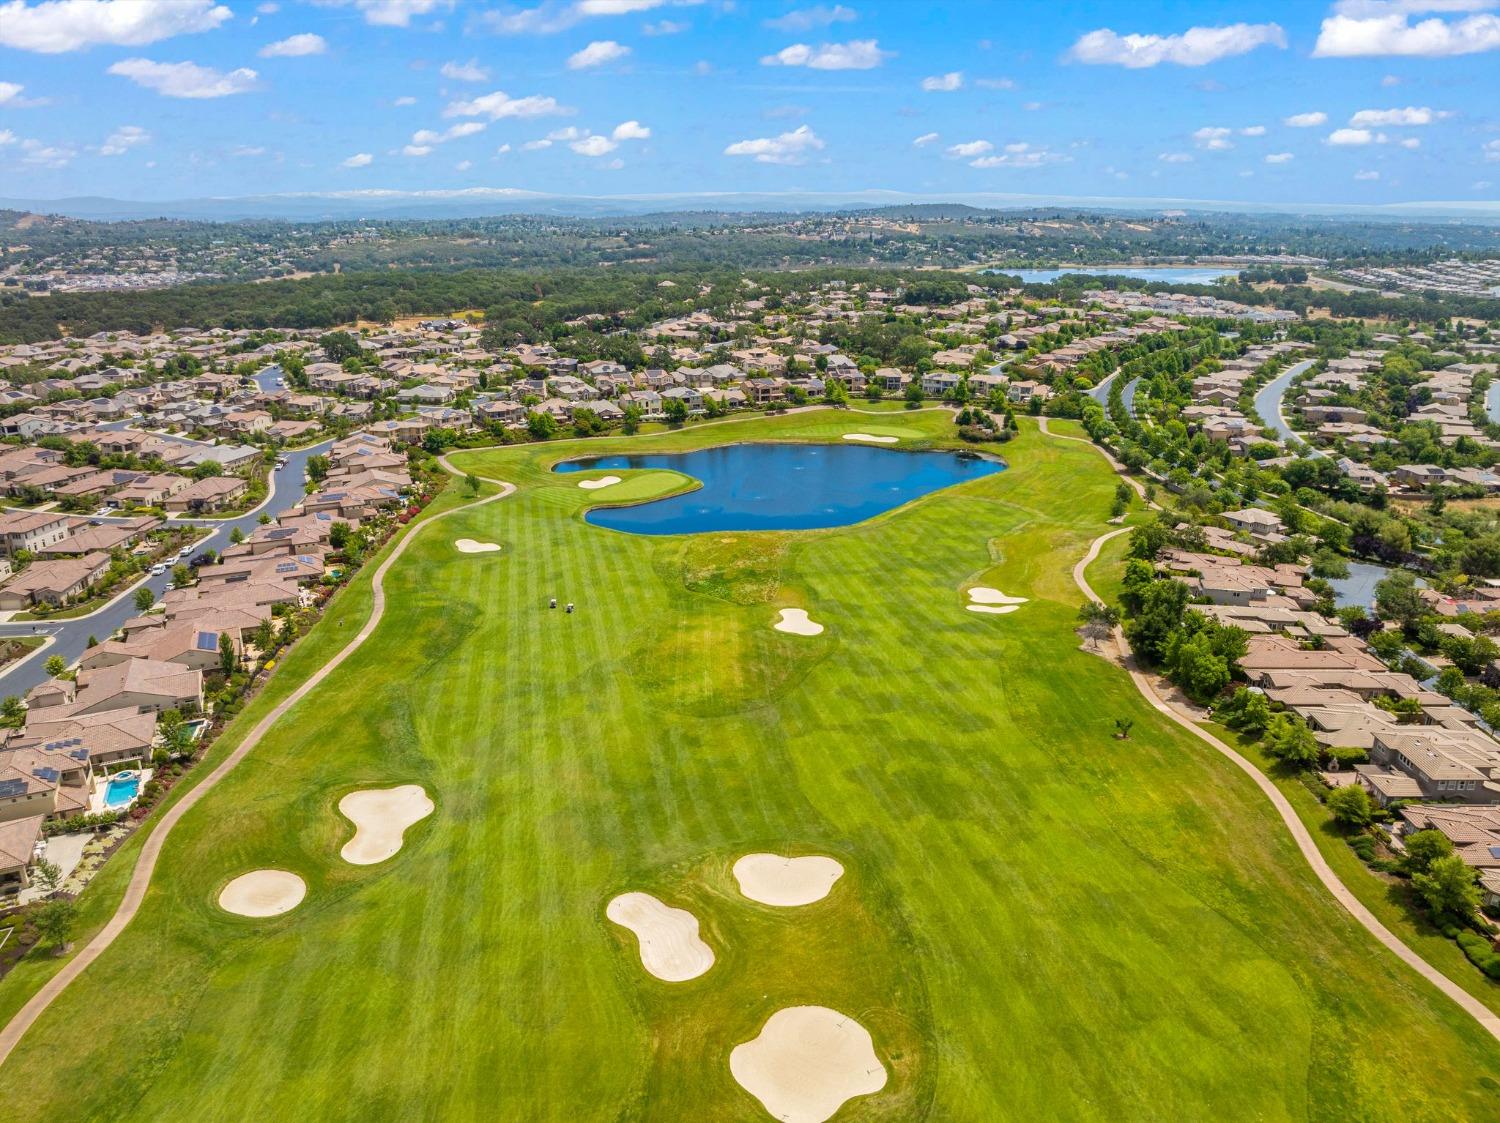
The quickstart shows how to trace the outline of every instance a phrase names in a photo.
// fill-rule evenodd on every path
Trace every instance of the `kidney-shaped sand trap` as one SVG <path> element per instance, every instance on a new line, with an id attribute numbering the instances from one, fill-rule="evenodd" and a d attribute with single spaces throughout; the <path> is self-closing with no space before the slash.
<path id="1" fill-rule="evenodd" d="M 817 855 L 790 857 L 767 853 L 756 853 L 743 856 L 733 865 L 733 873 L 744 896 L 759 903 L 783 907 L 793 907 L 809 904 L 827 897 L 834 884 L 845 873 L 842 865 L 832 858 Z"/>
<path id="2" fill-rule="evenodd" d="M 630 892 L 615 897 L 607 904 L 606 915 L 610 920 L 632 931 L 638 939 L 642 964 L 649 973 L 662 981 L 681 982 L 695 978 L 706 972 L 714 963 L 714 951 L 699 937 L 699 921 L 689 911 L 668 906 L 653 896 L 640 892 Z"/>
<path id="3" fill-rule="evenodd" d="M 821 1123 L 833 1116 L 848 1099 L 877 1092 L 887 1084 L 887 1072 L 874 1051 L 871 1035 L 854 1020 L 834 1010 L 818 1006 L 798 1006 L 780 1010 L 770 1017 L 756 1039 L 734 1047 L 729 1058 L 733 1078 L 760 1102 L 773 1117 L 786 1123 Z"/>
<path id="4" fill-rule="evenodd" d="M 272 917 L 285 913 L 299 905 L 306 895 L 306 885 L 302 878 L 288 871 L 272 869 L 250 871 L 230 881 L 219 894 L 218 904 L 226 911 L 248 917 Z"/>
<path id="5" fill-rule="evenodd" d="M 579 482 L 578 487 L 588 490 L 594 490 L 610 486 L 621 481 L 620 477 L 612 475 L 608 475 L 597 479 L 585 480 Z"/>
<path id="6" fill-rule="evenodd" d="M 477 554 L 500 551 L 502 547 L 498 544 L 490 542 L 481 542 L 467 538 L 461 538 L 454 541 L 454 546 L 460 553 L 469 554 Z"/>
<path id="7" fill-rule="evenodd" d="M 893 444 L 898 442 L 898 437 L 887 435 L 875 435 L 863 433 L 850 433 L 842 435 L 844 440 L 870 443 Z"/>
<path id="8" fill-rule="evenodd" d="M 773 624 L 774 629 L 781 632 L 804 636 L 815 636 L 824 632 L 824 626 L 811 620 L 807 612 L 801 609 L 781 609 L 779 615 L 778 621 Z"/>
<path id="9" fill-rule="evenodd" d="M 989 605 L 1018 605 L 1027 603 L 1027 598 L 1009 596 L 994 588 L 980 586 L 970 588 L 967 593 L 974 604 Z"/>
<path id="10" fill-rule="evenodd" d="M 420 785 L 410 784 L 388 789 L 371 789 L 353 792 L 343 797 L 338 804 L 339 811 L 356 826 L 356 834 L 341 850 L 341 857 L 353 865 L 372 865 L 388 859 L 400 850 L 407 829 L 433 812 L 434 804 Z"/>

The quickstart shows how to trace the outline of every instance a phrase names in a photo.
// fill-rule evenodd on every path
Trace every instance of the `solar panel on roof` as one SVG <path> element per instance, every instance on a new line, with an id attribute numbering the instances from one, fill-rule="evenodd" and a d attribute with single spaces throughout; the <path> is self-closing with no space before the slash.
<path id="1" fill-rule="evenodd" d="M 43 767 L 34 770 L 34 775 L 40 779 L 55 783 L 60 777 L 60 772 L 57 768 Z"/>
<path id="2" fill-rule="evenodd" d="M 207 632 L 196 633 L 194 646 L 196 650 L 208 652 L 218 650 L 218 638 L 215 633 Z"/>
<path id="3" fill-rule="evenodd" d="M 26 781 L 22 779 L 8 779 L 0 782 L 0 798 L 13 797 L 25 794 L 27 786 Z"/>

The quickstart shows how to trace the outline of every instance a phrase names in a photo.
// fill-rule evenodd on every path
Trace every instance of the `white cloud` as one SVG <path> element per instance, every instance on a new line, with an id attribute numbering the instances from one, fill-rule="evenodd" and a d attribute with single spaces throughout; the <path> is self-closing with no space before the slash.
<path id="1" fill-rule="evenodd" d="M 761 58 L 761 65 L 803 66 L 821 70 L 863 70 L 878 67 L 887 59 L 894 56 L 895 52 L 881 50 L 876 39 L 852 40 L 846 43 L 824 43 L 815 48 L 801 43 L 789 46 L 776 53 Z"/>
<path id="2" fill-rule="evenodd" d="M 1373 170 L 1360 170 L 1355 172 L 1353 178 L 1357 181 L 1375 181 L 1380 179 L 1380 172 Z"/>
<path id="3" fill-rule="evenodd" d="M 618 146 L 616 142 L 607 137 L 600 135 L 590 135 L 570 143 L 569 147 L 578 154 L 590 157 L 599 157 L 615 150 Z"/>
<path id="4" fill-rule="evenodd" d="M 1266 126 L 1257 125 L 1253 126 L 1244 127 L 1239 130 L 1240 135 L 1247 137 L 1260 137 L 1266 135 L 1267 131 Z"/>
<path id="5" fill-rule="evenodd" d="M 1368 129 L 1352 128 L 1339 128 L 1327 136 L 1327 143 L 1334 146 L 1365 146 L 1375 143 L 1385 143 L 1386 139 L 1385 134 L 1375 133 Z"/>
<path id="6" fill-rule="evenodd" d="M 0 147 L 4 147 L 15 143 L 17 139 L 16 135 L 13 131 L 9 130 L 0 129 Z"/>
<path id="7" fill-rule="evenodd" d="M 1399 76 L 1389 74 L 1383 76 L 1380 83 L 1383 88 L 1392 88 L 1401 84 L 1402 80 Z"/>
<path id="8" fill-rule="evenodd" d="M 819 5 L 806 9 L 791 11 L 780 17 L 764 21 L 766 27 L 787 32 L 802 32 L 828 26 L 841 22 L 853 22 L 857 17 L 857 12 L 842 5 L 836 4 L 830 7 Z"/>
<path id="9" fill-rule="evenodd" d="M 341 162 L 341 166 L 350 169 L 367 167 L 373 162 L 373 158 L 372 154 L 362 152 L 351 155 Z"/>
<path id="10" fill-rule="evenodd" d="M 112 132 L 99 149 L 99 154 L 103 156 L 117 156 L 125 153 L 132 148 L 151 141 L 151 134 L 142 127 L 133 125 L 123 125 Z"/>
<path id="11" fill-rule="evenodd" d="M 1327 123 L 1328 115 L 1321 111 L 1312 111 L 1293 115 L 1283 118 L 1282 123 L 1288 127 L 1299 128 L 1319 127 Z"/>
<path id="12" fill-rule="evenodd" d="M 263 156 L 268 152 L 267 148 L 263 146 L 254 146 L 238 145 L 230 150 L 230 156 L 237 158 L 251 158 Z"/>
<path id="13" fill-rule="evenodd" d="M 1415 137 L 1409 137 L 1399 140 L 1398 144 L 1403 148 L 1414 150 L 1421 147 L 1421 142 L 1419 138 Z"/>
<path id="14" fill-rule="evenodd" d="M 470 100 L 461 100 L 450 103 L 443 111 L 443 117 L 468 116 L 489 116 L 492 120 L 504 118 L 531 118 L 547 116 L 570 115 L 575 111 L 571 108 L 561 105 L 551 96 L 533 95 L 515 99 L 502 91 L 495 91 Z"/>
<path id="15" fill-rule="evenodd" d="M 613 140 L 617 141 L 649 139 L 652 131 L 635 120 L 629 120 L 616 126 L 611 135 Z"/>
<path id="16" fill-rule="evenodd" d="M 1334 14 L 1323 20 L 1313 57 L 1367 57 L 1374 56 L 1451 57 L 1500 49 L 1500 17 L 1484 11 L 1451 21 L 1433 16 L 1413 24 L 1409 17 L 1414 12 L 1452 11 L 1492 6 L 1488 4 L 1456 4 L 1428 0 L 1422 4 L 1372 6 L 1342 6 Z"/>
<path id="17" fill-rule="evenodd" d="M 163 63 L 141 58 L 132 58 L 116 62 L 108 68 L 108 73 L 128 78 L 138 84 L 168 97 L 191 99 L 209 99 L 250 92 L 258 87 L 257 71 L 245 68 L 222 72 L 189 62 Z"/>
<path id="18" fill-rule="evenodd" d="M 1268 153 L 1264 158 L 1264 162 L 1268 164 L 1285 164 L 1293 161 L 1294 156 L 1291 152 Z"/>
<path id="19" fill-rule="evenodd" d="M 795 130 L 775 137 L 743 140 L 731 144 L 724 149 L 724 155 L 753 157 L 757 162 L 774 164 L 791 165 L 803 163 L 810 153 L 824 148 L 826 143 L 808 126 L 804 125 Z"/>
<path id="20" fill-rule="evenodd" d="M 630 48 L 612 40 L 593 41 L 585 47 L 571 55 L 567 61 L 567 68 L 576 70 L 595 67 L 619 60 L 632 52 Z"/>
<path id="21" fill-rule="evenodd" d="M 512 151 L 512 146 L 508 143 L 502 143 L 496 150 L 496 155 L 502 155 L 507 154 Z"/>
<path id="22" fill-rule="evenodd" d="M 918 147 L 925 147 L 934 143 L 940 140 L 940 134 L 936 132 L 929 132 L 918 137 L 913 140 L 912 145 Z"/>
<path id="23" fill-rule="evenodd" d="M 23 164 L 54 169 L 66 167 L 77 155 L 77 150 L 70 145 L 50 145 L 35 139 L 25 139 L 20 142 L 20 147 L 23 154 L 21 160 Z"/>
<path id="24" fill-rule="evenodd" d="M 1165 62 L 1186 66 L 1201 66 L 1226 58 L 1243 54 L 1262 46 L 1287 47 L 1284 30 L 1276 23 L 1256 24 L 1238 23 L 1223 27 L 1194 27 L 1181 34 L 1164 35 L 1148 34 L 1120 35 L 1107 28 L 1086 33 L 1070 49 L 1066 57 L 1080 63 L 1118 65 L 1130 68 L 1152 67 Z"/>
<path id="25" fill-rule="evenodd" d="M 970 161 L 971 166 L 977 168 L 995 168 L 1000 167 L 1023 168 L 1033 168 L 1055 163 L 1068 161 L 1070 157 L 1052 151 L 1044 146 L 1036 147 L 1024 142 L 1007 144 L 1000 154 L 985 156 Z"/>
<path id="26" fill-rule="evenodd" d="M 993 151 L 994 145 L 988 140 L 980 139 L 974 141 L 958 143 L 950 146 L 945 150 L 947 155 L 954 158 L 968 158 L 977 157 Z"/>
<path id="27" fill-rule="evenodd" d="M 395 98 L 392 104 L 397 107 L 404 107 L 414 105 L 418 102 L 414 96 L 406 95 Z"/>
<path id="28" fill-rule="evenodd" d="M 232 17 L 231 9 L 208 0 L 43 0 L 39 3 L 11 0 L 0 4 L 0 45 L 42 53 L 60 53 L 101 45 L 141 46 L 179 35 L 210 31 Z"/>
<path id="29" fill-rule="evenodd" d="M 455 166 L 455 170 L 462 172 L 469 170 L 472 166 L 472 161 L 468 160 L 459 161 Z"/>
<path id="30" fill-rule="evenodd" d="M 930 76 L 921 80 L 921 89 L 930 92 L 941 92 L 956 91 L 963 86 L 963 73 L 956 71 L 937 76 Z"/>
<path id="31" fill-rule="evenodd" d="M 1185 153 L 1162 153 L 1157 157 L 1160 162 L 1172 164 L 1184 164 L 1194 162 L 1194 158 L 1191 154 Z"/>
<path id="32" fill-rule="evenodd" d="M 552 131 L 544 138 L 527 142 L 522 147 L 526 150 L 537 150 L 549 148 L 555 142 L 569 142 L 585 137 L 588 133 L 574 126 Z"/>
<path id="33" fill-rule="evenodd" d="M 687 31 L 690 26 L 687 22 L 663 19 L 653 23 L 647 23 L 642 26 L 642 32 L 649 36 L 664 36 L 677 34 Z"/>
<path id="34" fill-rule="evenodd" d="M 401 150 L 403 155 L 410 157 L 424 157 L 430 154 L 433 150 L 433 146 L 429 145 L 408 144 Z"/>
<path id="35" fill-rule="evenodd" d="M 258 52 L 261 57 L 301 57 L 325 54 L 328 44 L 320 35 L 309 33 L 301 33 L 267 45 Z"/>
<path id="36" fill-rule="evenodd" d="M 983 89 L 1006 90 L 1012 90 L 1016 88 L 1015 81 L 1007 77 L 981 78 L 975 80 L 975 86 Z"/>
<path id="37" fill-rule="evenodd" d="M 478 64 L 476 59 L 471 59 L 466 63 L 460 63 L 456 61 L 445 62 L 440 68 L 441 76 L 453 81 L 474 82 L 488 81 L 490 74 L 489 70 Z"/>
<path id="38" fill-rule="evenodd" d="M 1233 143 L 1228 139 L 1232 133 L 1232 129 L 1224 127 L 1203 127 L 1194 131 L 1192 137 L 1197 147 L 1206 150 L 1222 151 L 1234 148 Z"/>
<path id="39" fill-rule="evenodd" d="M 1044 108 L 1045 103 L 1038 101 L 1030 101 L 1023 103 L 1022 108 L 1027 111 L 1032 112 L 1038 111 Z"/>
<path id="40" fill-rule="evenodd" d="M 1486 142 L 1481 148 L 1482 152 L 1486 161 L 1491 162 L 1500 162 L 1500 138 Z"/>
<path id="41" fill-rule="evenodd" d="M 456 124 L 441 132 L 429 129 L 417 130 L 411 137 L 410 146 L 429 149 L 433 146 L 480 133 L 487 128 L 487 122 L 469 121 Z"/>
<path id="42" fill-rule="evenodd" d="M 9 82 L 0 82 L 0 106 L 16 104 L 25 86 L 20 84 Z"/>
<path id="43" fill-rule="evenodd" d="M 1427 107 L 1407 107 L 1382 110 L 1369 109 L 1356 112 L 1351 118 L 1349 124 L 1354 127 L 1405 126 L 1426 126 L 1437 120 L 1451 116 L 1447 111 L 1436 111 Z"/>
<path id="44" fill-rule="evenodd" d="M 409 27 L 412 17 L 429 14 L 439 8 L 446 9 L 452 8 L 452 0 L 315 0 L 315 2 L 332 6 L 344 6 L 346 2 L 352 2 L 352 6 L 362 14 L 366 23 L 376 26 Z"/>
<path id="45" fill-rule="evenodd" d="M 693 73 L 698 76 L 706 76 L 712 72 L 712 65 L 706 60 L 698 60 L 694 65 L 692 69 Z"/>

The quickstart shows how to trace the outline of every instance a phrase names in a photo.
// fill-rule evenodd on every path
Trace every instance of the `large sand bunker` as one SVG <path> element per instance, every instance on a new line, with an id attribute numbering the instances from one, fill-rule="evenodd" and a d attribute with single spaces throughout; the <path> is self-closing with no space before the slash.
<path id="1" fill-rule="evenodd" d="M 973 604 L 994 605 L 1018 605 L 1027 603 L 1027 598 L 1009 596 L 996 589 L 982 586 L 969 588 L 968 594 Z"/>
<path id="2" fill-rule="evenodd" d="M 621 478 L 613 475 L 609 475 L 596 479 L 580 481 L 578 487 L 588 490 L 595 490 L 613 485 L 621 482 Z"/>
<path id="3" fill-rule="evenodd" d="M 864 433 L 850 433 L 842 435 L 844 440 L 870 443 L 889 444 L 897 443 L 899 438 L 888 435 L 875 435 Z"/>
<path id="4" fill-rule="evenodd" d="M 615 897 L 607 904 L 606 915 L 610 920 L 630 930 L 637 937 L 643 966 L 651 974 L 662 981 L 681 982 L 695 978 L 706 972 L 714 963 L 714 951 L 699 937 L 699 921 L 688 911 L 668 906 L 653 896 L 640 892 L 630 892 Z"/>
<path id="5" fill-rule="evenodd" d="M 461 538 L 454 541 L 454 546 L 460 553 L 469 554 L 477 554 L 500 551 L 502 547 L 498 544 L 490 542 L 481 542 L 467 538 Z"/>
<path id="6" fill-rule="evenodd" d="M 272 917 L 285 913 L 299 905 L 306 895 L 306 883 L 298 876 L 288 871 L 271 869 L 250 871 L 230 881 L 219 894 L 218 904 L 226 911 L 248 917 Z"/>
<path id="7" fill-rule="evenodd" d="M 994 605 L 974 604 L 966 606 L 969 611 L 977 613 L 990 614 L 1007 614 L 1016 611 L 1019 606 L 1015 605 L 1004 605 L 998 606 Z"/>
<path id="8" fill-rule="evenodd" d="M 773 1117 L 786 1123 L 822 1123 L 834 1115 L 848 1099 L 877 1092 L 887 1084 L 887 1072 L 874 1051 L 871 1035 L 854 1020 L 827 1007 L 801 1006 L 781 1009 L 770 1017 L 757 1038 L 732 1049 L 729 1066 L 736 1081 L 760 1101 Z"/>
<path id="9" fill-rule="evenodd" d="M 756 853 L 743 856 L 734 864 L 733 873 L 744 896 L 760 903 L 782 907 L 793 907 L 809 904 L 827 897 L 834 884 L 845 873 L 842 865 L 834 859 L 817 855 L 790 857 L 767 853 Z"/>
<path id="10" fill-rule="evenodd" d="M 774 629 L 781 632 L 804 636 L 815 636 L 824 632 L 824 626 L 811 620 L 807 612 L 801 609 L 781 609 L 777 623 L 773 624 Z"/>
<path id="11" fill-rule="evenodd" d="M 356 826 L 356 834 L 342 849 L 340 855 L 347 862 L 358 865 L 373 865 L 388 859 L 402 848 L 405 830 L 433 812 L 434 804 L 420 785 L 408 784 L 389 789 L 372 789 L 353 792 L 343 797 L 338 804 L 338 810 Z"/>

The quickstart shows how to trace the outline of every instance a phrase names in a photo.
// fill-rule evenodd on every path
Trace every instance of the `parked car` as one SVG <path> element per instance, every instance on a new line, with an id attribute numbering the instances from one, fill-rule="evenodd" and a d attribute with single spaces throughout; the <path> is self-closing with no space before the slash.
<path id="1" fill-rule="evenodd" d="M 166 572 L 167 567 L 165 563 L 157 563 L 150 568 L 149 572 L 151 576 L 155 576 L 160 575 Z"/>
<path id="2" fill-rule="evenodd" d="M 190 566 L 196 568 L 211 564 L 213 561 L 213 555 L 206 551 L 192 557 L 189 562 Z"/>
<path id="3" fill-rule="evenodd" d="M 180 549 L 178 553 L 178 557 L 186 557 L 192 553 L 194 547 L 190 544 Z"/>

